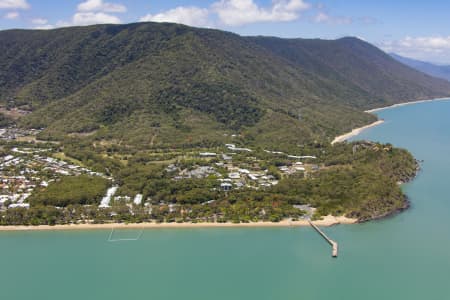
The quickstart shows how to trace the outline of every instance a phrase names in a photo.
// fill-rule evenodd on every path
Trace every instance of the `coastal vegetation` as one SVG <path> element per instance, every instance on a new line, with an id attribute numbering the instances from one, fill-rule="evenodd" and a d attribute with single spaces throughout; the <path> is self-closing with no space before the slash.
<path id="1" fill-rule="evenodd" d="M 105 169 L 111 166 L 117 166 L 110 170 L 114 183 L 102 177 L 85 175 L 61 177 L 45 187 L 38 187 L 27 200 L 30 205 L 29 209 L 21 208 L 10 208 L 0 213 L 2 225 L 32 224 L 49 225 L 56 224 L 122 222 L 247 222 L 267 221 L 277 222 L 287 218 L 295 220 L 301 218 L 319 218 L 324 215 L 345 216 L 364 221 L 384 216 L 405 208 L 408 203 L 398 183 L 412 179 L 417 171 L 417 163 L 407 150 L 397 149 L 388 144 L 359 142 L 355 143 L 341 143 L 334 145 L 306 145 L 298 157 L 305 153 L 315 153 L 304 158 L 303 163 L 280 152 L 271 153 L 260 149 L 231 155 L 231 160 L 225 160 L 217 153 L 209 157 L 201 157 L 195 149 L 181 149 L 155 152 L 142 151 L 127 155 L 110 154 L 109 158 L 103 160 Z M 113 184 L 119 187 L 109 206 L 99 208 L 100 200 L 105 194 L 107 188 Z M 101 162 L 79 154 L 75 160 L 87 166 L 102 169 Z M 232 170 L 242 170 L 237 179 L 230 180 Z M 138 204 L 130 201 L 139 194 L 145 200 Z M 222 190 L 222 182 L 229 182 L 232 189 Z M 108 157 L 107 152 L 99 153 L 91 157 Z M 75 159 L 67 154 L 64 159 L 71 161 Z M 226 148 L 222 149 L 211 149 L 226 152 Z"/>
<path id="2" fill-rule="evenodd" d="M 82 175 L 78 176 L 64 176 L 58 181 L 50 183 L 48 187 L 37 189 L 28 200 L 32 204 L 37 206 L 41 205 L 44 206 L 65 207 L 71 204 L 85 205 L 94 204 L 99 204 L 102 197 L 109 184 L 108 180 L 100 177 Z"/>
<path id="3" fill-rule="evenodd" d="M 407 201 L 398 184 L 415 176 L 417 164 L 409 152 L 387 145 L 366 142 L 330 144 L 334 136 L 374 121 L 376 117 L 363 110 L 393 104 L 403 99 L 414 99 L 450 96 L 450 83 L 431 77 L 402 65 L 377 48 L 357 38 L 345 38 L 334 40 L 282 39 L 266 37 L 244 37 L 216 30 L 194 28 L 175 24 L 139 23 L 120 25 L 101 25 L 51 30 L 9 30 L 0 32 L 0 144 L 2 152 L 0 174 L 4 180 L 0 224 L 62 224 L 82 222 L 230 222 L 279 221 L 283 219 L 316 218 L 326 215 L 343 215 L 365 221 L 384 216 L 406 207 Z"/>
<path id="4" fill-rule="evenodd" d="M 315 141 L 331 141 L 334 136 L 374 121 L 374 116 L 363 112 L 364 109 L 393 104 L 404 99 L 418 99 L 450 95 L 450 83 L 428 76 L 402 65 L 377 48 L 357 38 L 344 38 L 335 40 L 283 39 L 264 37 L 243 37 L 223 31 L 195 28 L 174 24 L 139 23 L 120 25 L 100 25 L 52 30 L 9 30 L 0 32 L 0 104 L 9 109 L 19 109 L 28 113 L 16 121 L 19 126 L 29 128 L 44 128 L 38 138 L 60 141 L 72 136 L 87 142 L 118 144 L 141 148 L 208 147 L 230 142 L 230 135 L 245 136 L 245 144 L 291 150 L 297 145 Z"/>

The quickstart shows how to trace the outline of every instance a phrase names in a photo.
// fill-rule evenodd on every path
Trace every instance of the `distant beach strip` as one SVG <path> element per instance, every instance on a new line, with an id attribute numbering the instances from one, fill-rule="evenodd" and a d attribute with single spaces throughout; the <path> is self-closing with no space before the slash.
<path id="1" fill-rule="evenodd" d="M 296 221 L 286 219 L 279 222 L 260 222 L 238 223 L 233 223 L 229 222 L 225 223 L 214 223 L 210 222 L 198 223 L 128 223 L 130 224 L 122 223 L 88 224 L 80 224 L 56 225 L 52 226 L 48 225 L 28 226 L 16 225 L 18 226 L 0 226 L 0 232 L 5 231 L 44 231 L 67 230 L 90 230 L 133 229 L 172 229 L 207 228 L 230 228 L 253 227 L 299 227 L 310 226 L 309 221 L 310 220 L 304 219 Z M 358 222 L 358 219 L 349 218 L 342 216 L 333 216 L 330 215 L 322 217 L 322 220 L 313 221 L 314 225 L 327 227 L 341 224 L 354 224 Z"/>
<path id="2" fill-rule="evenodd" d="M 396 104 L 389 106 L 382 107 L 369 110 L 364 111 L 368 113 L 373 113 L 387 109 L 389 109 L 404 106 L 411 105 L 415 104 L 432 102 L 437 101 L 450 101 L 450 98 L 448 97 L 444 98 L 437 98 L 424 100 L 412 101 L 408 102 L 404 102 Z"/>
<path id="3" fill-rule="evenodd" d="M 334 139 L 331 143 L 332 144 L 343 142 L 353 137 L 358 135 L 363 131 L 369 128 L 377 126 L 385 122 L 383 121 L 385 120 L 378 120 L 368 125 L 353 129 L 352 131 L 336 137 Z M 400 103 L 389 106 L 382 107 L 368 110 L 364 111 L 367 113 L 375 113 L 383 110 L 388 109 L 415 104 L 433 102 L 436 101 L 450 101 L 450 98 L 446 97 L 448 98 L 439 98 L 424 100 L 422 100 L 407 102 Z"/>
<path id="4" fill-rule="evenodd" d="M 352 131 L 342 135 L 335 137 L 335 139 L 330 143 L 333 144 L 341 142 L 342 142 L 350 138 L 358 135 L 363 131 L 369 128 L 377 126 L 383 123 L 385 121 L 383 120 L 379 120 L 377 121 L 365 126 L 353 129 Z"/>

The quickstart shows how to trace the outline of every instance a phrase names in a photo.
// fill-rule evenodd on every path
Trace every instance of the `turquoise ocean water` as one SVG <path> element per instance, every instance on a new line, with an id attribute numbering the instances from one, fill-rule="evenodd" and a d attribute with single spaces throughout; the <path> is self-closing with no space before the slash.
<path id="1" fill-rule="evenodd" d="M 51 232 L 0 232 L 0 299 L 40 299 L 45 300 L 112 299 L 258 299 L 408 299 L 450 299 L 450 100 L 399 107 L 379 112 L 379 116 L 387 121 L 382 125 L 365 131 L 358 138 L 381 141 L 408 148 L 418 159 L 424 160 L 423 169 L 415 181 L 403 186 L 412 203 L 411 209 L 388 219 L 357 225 L 343 225 L 324 229 L 340 246 L 340 257 L 332 260 L 330 246 L 310 228 L 184 229 L 146 230 L 139 241 L 108 242 L 109 231 Z M 139 234 L 137 232 L 114 232 L 115 236 Z"/>

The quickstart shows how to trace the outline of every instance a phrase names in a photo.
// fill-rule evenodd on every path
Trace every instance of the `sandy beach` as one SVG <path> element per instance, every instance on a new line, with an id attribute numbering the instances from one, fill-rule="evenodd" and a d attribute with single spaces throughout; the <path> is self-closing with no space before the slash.
<path id="1" fill-rule="evenodd" d="M 99 224 L 60 225 L 51 226 L 47 225 L 31 226 L 0 226 L 0 231 L 43 231 L 66 230 L 109 230 L 113 228 L 116 229 L 168 229 L 172 228 L 176 229 L 191 228 L 231 228 L 254 227 L 295 227 L 310 226 L 307 220 L 292 221 L 288 220 L 284 220 L 278 223 L 268 222 L 246 223 L 241 223 L 237 224 L 233 223 L 135 223 L 129 224 L 121 223 Z M 341 224 L 352 224 L 357 223 L 357 219 L 353 219 L 344 217 L 325 216 L 322 220 L 314 221 L 313 223 L 318 226 L 331 226 Z"/>
<path id="2" fill-rule="evenodd" d="M 369 128 L 380 125 L 381 124 L 385 121 L 383 120 L 379 120 L 377 121 L 365 126 L 353 129 L 351 132 L 338 136 L 330 143 L 332 144 L 336 144 L 334 143 L 342 142 L 361 133 L 363 131 Z"/>
<path id="3" fill-rule="evenodd" d="M 450 100 L 450 98 L 446 97 L 448 98 L 439 98 L 423 100 L 413 101 L 408 102 L 404 102 L 396 104 L 389 106 L 377 108 L 369 110 L 364 111 L 368 113 L 373 113 L 387 109 L 404 106 L 408 105 L 412 105 L 414 104 L 432 102 L 437 101 L 441 101 Z"/>
<path id="4" fill-rule="evenodd" d="M 363 131 L 369 128 L 377 126 L 383 123 L 385 121 L 383 120 L 379 120 L 377 121 L 365 126 L 353 129 L 352 131 L 336 137 L 335 138 L 331 143 L 332 144 L 345 141 L 346 140 L 359 134 Z M 416 101 L 404 102 L 396 104 L 389 106 L 377 108 L 364 111 L 367 113 L 374 113 L 387 109 L 409 105 L 438 101 L 444 101 L 449 100 L 450 102 L 450 98 L 436 98 L 434 99 L 420 100 Z"/>

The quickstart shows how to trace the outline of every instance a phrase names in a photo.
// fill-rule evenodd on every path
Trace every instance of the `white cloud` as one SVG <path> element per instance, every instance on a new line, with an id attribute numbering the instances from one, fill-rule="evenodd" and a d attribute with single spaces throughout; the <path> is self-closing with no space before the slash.
<path id="1" fill-rule="evenodd" d="M 123 23 L 121 19 L 112 13 L 123 13 L 127 11 L 127 7 L 121 4 L 106 2 L 102 0 L 87 0 L 80 3 L 77 7 L 77 11 L 72 17 L 71 21 L 58 21 L 55 26 L 45 23 L 45 26 L 41 26 L 41 29 L 47 29 L 57 27 L 80 26 L 92 25 L 97 24 L 118 24 Z"/>
<path id="2" fill-rule="evenodd" d="M 184 24 L 194 26 L 203 26 L 214 27 L 212 24 L 230 26 L 239 26 L 252 23 L 265 22 L 283 22 L 296 20 L 300 17 L 300 13 L 311 8 L 311 5 L 303 0 L 272 0 L 271 6 L 260 6 L 253 0 L 220 0 L 215 2 L 208 8 L 202 8 L 193 6 L 187 7 L 182 6 L 155 14 L 149 14 L 140 18 L 140 21 L 171 22 Z"/>
<path id="3" fill-rule="evenodd" d="M 212 5 L 212 9 L 217 15 L 221 23 L 230 26 L 238 26 L 246 24 L 261 22 L 281 22 L 292 21 L 298 19 L 300 12 L 304 11 L 310 8 L 310 5 L 302 0 L 272 0 L 272 5 L 269 7 L 260 7 L 252 0 L 220 0 Z"/>
<path id="4" fill-rule="evenodd" d="M 77 12 L 73 15 L 71 20 L 67 21 L 60 20 L 54 25 L 48 23 L 48 20 L 40 18 L 32 20 L 32 23 L 36 25 L 35 29 L 50 29 L 62 27 L 77 26 L 82 26 L 98 24 L 121 24 L 122 20 L 112 13 L 126 12 L 126 7 L 120 4 L 116 4 L 105 2 L 101 0 L 87 0 L 87 1 L 80 3 L 77 8 Z"/>
<path id="5" fill-rule="evenodd" d="M 30 8 L 30 6 L 26 0 L 0 0 L 0 9 L 26 9 Z"/>
<path id="6" fill-rule="evenodd" d="M 122 23 L 121 19 L 113 15 L 102 13 L 94 13 L 91 12 L 87 13 L 76 13 L 72 18 L 72 20 L 68 21 L 59 20 L 55 25 L 47 24 L 40 26 L 35 27 L 35 29 L 48 29 L 65 27 L 76 26 L 84 26 L 98 24 L 120 24 Z"/>
<path id="7" fill-rule="evenodd" d="M 209 22 L 209 13 L 208 9 L 201 8 L 195 7 L 176 7 L 176 8 L 157 14 L 153 15 L 149 14 L 140 18 L 140 21 L 145 22 L 149 21 L 158 22 L 167 22 L 178 23 L 193 26 L 208 26 Z"/>
<path id="8" fill-rule="evenodd" d="M 327 22 L 329 21 L 330 17 L 329 15 L 323 12 L 319 12 L 314 18 L 314 20 L 316 23 L 320 23 Z"/>
<path id="9" fill-rule="evenodd" d="M 46 30 L 54 29 L 55 27 L 55 26 L 50 24 L 46 24 L 44 25 L 40 25 L 33 28 L 33 29 Z"/>
<path id="10" fill-rule="evenodd" d="M 432 61 L 446 63 L 450 63 L 450 36 L 427 36 L 423 37 L 406 37 L 400 40 L 386 41 L 379 44 L 380 47 L 387 52 L 391 52 L 412 58 L 428 61 Z"/>
<path id="11" fill-rule="evenodd" d="M 32 19 L 31 22 L 36 25 L 44 25 L 48 23 L 48 20 L 43 18 L 35 18 L 37 19 Z"/>
<path id="12" fill-rule="evenodd" d="M 70 25 L 82 26 L 86 25 L 99 24 L 119 24 L 123 22 L 116 16 L 100 12 L 94 13 L 96 12 L 77 12 L 72 18 L 72 22 Z M 58 24 L 63 25 L 63 22 Z"/>
<path id="13" fill-rule="evenodd" d="M 351 17 L 333 16 L 321 11 L 319 11 L 315 17 L 314 16 L 313 21 L 316 23 L 325 23 L 335 25 L 346 25 L 351 24 L 353 23 L 353 19 Z"/>
<path id="14" fill-rule="evenodd" d="M 127 9 L 125 5 L 106 2 L 103 2 L 103 0 L 86 0 L 86 1 L 79 4 L 77 8 L 79 12 L 100 12 L 119 13 L 123 13 L 127 11 Z"/>
<path id="15" fill-rule="evenodd" d="M 17 12 L 11 12 L 7 13 L 4 17 L 6 19 L 13 20 L 11 19 L 16 19 L 21 15 Z"/>

